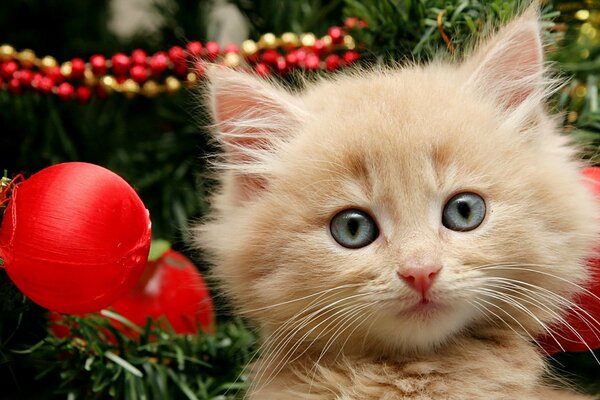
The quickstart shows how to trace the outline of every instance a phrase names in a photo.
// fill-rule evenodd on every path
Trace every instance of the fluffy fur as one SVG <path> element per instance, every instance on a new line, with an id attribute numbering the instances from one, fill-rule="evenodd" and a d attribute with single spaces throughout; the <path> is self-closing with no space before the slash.
<path id="1" fill-rule="evenodd" d="M 597 205 L 581 178 L 575 150 L 559 132 L 556 121 L 544 111 L 544 101 L 553 85 L 545 78 L 537 13 L 531 9 L 502 29 L 460 64 L 437 63 L 349 73 L 313 84 L 300 93 L 292 93 L 259 78 L 220 68 L 211 70 L 207 98 L 215 119 L 215 136 L 224 146 L 220 191 L 213 197 L 212 214 L 196 231 L 198 244 L 213 256 L 214 273 L 241 313 L 254 320 L 262 334 L 261 356 L 252 367 L 249 399 L 513 399 L 568 398 L 544 387 L 545 362 L 534 341 L 537 334 L 552 333 L 551 323 L 559 322 L 588 277 L 584 262 L 598 240 Z M 330 220 L 338 211 L 358 207 L 373 216 L 382 233 L 374 243 L 359 249 L 346 249 L 334 241 L 329 230 Z M 482 225 L 471 232 L 456 232 L 443 227 L 441 217 L 445 202 L 453 195 L 467 190 L 485 198 L 487 213 Z M 429 291 L 430 304 L 420 304 L 421 296 L 397 276 L 409 265 L 440 265 L 441 269 Z"/>

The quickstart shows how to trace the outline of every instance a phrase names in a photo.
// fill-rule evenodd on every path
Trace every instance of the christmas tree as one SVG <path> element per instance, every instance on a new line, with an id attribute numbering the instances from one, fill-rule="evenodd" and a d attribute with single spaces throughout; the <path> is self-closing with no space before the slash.
<path id="1" fill-rule="evenodd" d="M 167 239 L 174 249 L 185 252 L 204 273 L 209 268 L 198 254 L 188 250 L 187 225 L 207 212 L 206 196 L 213 184 L 207 171 L 207 159 L 215 151 L 206 129 L 210 122 L 198 99 L 197 83 L 202 80 L 202 69 L 189 54 L 229 66 L 244 65 L 295 86 L 297 74 L 326 74 L 353 64 L 392 63 L 409 59 L 426 60 L 436 56 L 458 59 L 476 40 L 516 13 L 518 1 L 358 0 L 285 0 L 190 1 L 180 0 L 149 2 L 145 10 L 125 10 L 122 2 L 97 1 L 93 2 L 32 0 L 27 2 L 3 2 L 0 11 L 0 65 L 0 103 L 2 166 L 10 177 L 22 172 L 26 177 L 52 164 L 68 161 L 83 161 L 102 165 L 119 174 L 134 187 L 150 211 L 155 239 Z M 245 386 L 244 366 L 257 350 L 254 332 L 245 322 L 235 319 L 216 289 L 212 293 L 217 313 L 215 333 L 178 334 L 166 324 L 149 324 L 142 328 L 108 311 L 103 315 L 63 317 L 69 330 L 65 337 L 49 330 L 49 312 L 26 299 L 4 272 L 0 272 L 0 371 L 3 399 L 99 398 L 218 399 L 239 396 Z M 598 75 L 600 71 L 600 1 L 553 1 L 541 6 L 549 57 L 557 71 L 570 81 L 552 98 L 552 106 L 564 116 L 565 130 L 584 146 L 586 157 L 596 162 L 600 140 L 600 111 L 598 107 Z M 592 393 L 600 393 L 599 365 L 591 353 L 567 354 L 555 355 L 554 366 Z M 113 74 L 102 72 L 103 64 L 98 54 L 111 61 Z M 28 61 L 41 76 L 19 72 Z M 136 70 L 136 55 L 149 65 Z M 118 65 L 126 69 L 126 77 L 118 77 Z M 114 319 L 132 331 L 116 328 Z M 84 71 L 97 65 L 91 76 Z"/>

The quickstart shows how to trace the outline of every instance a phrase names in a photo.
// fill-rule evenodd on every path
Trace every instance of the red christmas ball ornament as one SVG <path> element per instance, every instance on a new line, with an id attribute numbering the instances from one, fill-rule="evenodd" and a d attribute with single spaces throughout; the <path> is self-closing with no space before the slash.
<path id="1" fill-rule="evenodd" d="M 194 41 L 187 43 L 186 47 L 188 55 L 195 59 L 201 57 L 202 53 L 203 46 L 202 45 L 199 41 Z"/>
<path id="2" fill-rule="evenodd" d="M 22 87 L 21 83 L 19 79 L 13 78 L 8 81 L 8 89 L 10 93 L 14 95 L 18 95 L 22 93 Z"/>
<path id="3" fill-rule="evenodd" d="M 13 75 L 18 69 L 19 68 L 17 63 L 16 62 L 11 60 L 2 64 L 0 68 L 0 74 L 6 79 L 10 79 Z"/>
<path id="4" fill-rule="evenodd" d="M 111 307 L 115 311 L 139 326 L 144 326 L 148 316 L 155 320 L 161 317 L 165 317 L 176 333 L 197 333 L 199 328 L 205 331 L 212 331 L 214 320 L 214 314 L 212 301 L 205 283 L 197 269 L 190 260 L 177 251 L 169 249 L 156 260 L 148 263 L 141 278 L 133 289 L 116 301 Z M 126 327 L 121 327 L 118 322 L 113 321 L 114 325 L 124 332 L 128 331 Z"/>
<path id="5" fill-rule="evenodd" d="M 25 69 L 18 71 L 15 75 L 15 77 L 19 80 L 22 85 L 27 87 L 31 86 L 32 81 L 34 76 L 34 73 L 30 70 L 26 69 Z"/>
<path id="6" fill-rule="evenodd" d="M 569 328 L 565 325 L 559 325 L 553 328 L 554 339 L 551 335 L 545 335 L 539 339 L 539 343 L 548 354 L 554 354 L 563 350 L 570 352 L 587 351 L 600 348 L 600 254 L 596 257 L 588 260 L 588 267 L 592 277 L 592 281 L 585 292 L 574 300 L 577 306 L 567 312 L 565 319 L 573 329 Z M 581 172 L 600 202 L 600 168 L 596 167 L 584 168 Z"/>
<path id="7" fill-rule="evenodd" d="M 85 62 L 83 59 L 79 58 L 73 58 L 71 61 L 71 72 L 70 77 L 74 79 L 80 79 L 84 76 L 85 68 Z"/>
<path id="8" fill-rule="evenodd" d="M 256 73 L 260 76 L 266 77 L 270 75 L 270 70 L 268 65 L 263 63 L 257 63 L 254 68 L 255 68 Z"/>
<path id="9" fill-rule="evenodd" d="M 147 55 L 145 51 L 140 49 L 137 49 L 132 51 L 131 56 L 131 61 L 133 65 L 140 66 L 145 66 L 147 62 Z"/>
<path id="10" fill-rule="evenodd" d="M 309 70 L 315 70 L 319 68 L 320 64 L 320 59 L 317 55 L 313 53 L 308 53 L 304 62 L 305 67 Z"/>
<path id="11" fill-rule="evenodd" d="M 337 26 L 333 26 L 329 28 L 328 33 L 328 34 L 331 38 L 333 44 L 338 44 L 342 42 L 344 33 L 341 27 Z"/>
<path id="12" fill-rule="evenodd" d="M 78 162 L 72 162 L 55 165 L 42 170 L 14 188 L 3 218 L 0 234 L 0 256 L 4 262 L 4 268 L 15 285 L 31 300 L 50 310 L 66 313 L 81 313 L 97 311 L 108 306 L 134 286 L 143 271 L 149 250 L 151 230 L 148 212 L 134 190 L 119 176 L 100 166 Z"/>
<path id="13" fill-rule="evenodd" d="M 67 101 L 72 99 L 74 92 L 74 88 L 71 84 L 67 82 L 63 82 L 57 87 L 57 91 L 56 93 L 59 98 L 64 101 Z"/>
<path id="14" fill-rule="evenodd" d="M 131 61 L 129 57 L 123 53 L 118 53 L 113 56 L 111 60 L 112 66 L 112 70 L 115 75 L 123 76 L 128 72 L 131 65 Z"/>
<path id="15" fill-rule="evenodd" d="M 53 87 L 54 87 L 54 83 L 53 79 L 48 76 L 42 76 L 42 77 L 34 81 L 36 82 L 35 88 L 41 92 L 45 94 L 47 94 L 51 92 Z"/>
<path id="16" fill-rule="evenodd" d="M 353 51 L 348 51 L 344 53 L 343 58 L 346 64 L 351 64 L 358 60 L 359 59 L 359 55 L 357 52 Z"/>
<path id="17" fill-rule="evenodd" d="M 76 96 L 80 104 L 86 104 L 90 99 L 92 95 L 91 89 L 89 87 L 85 86 L 81 86 L 77 88 L 76 92 Z"/>
<path id="18" fill-rule="evenodd" d="M 225 48 L 225 53 L 230 54 L 228 53 L 233 53 L 238 54 L 239 52 L 239 48 L 236 44 L 232 43 L 230 44 L 228 44 Z"/>
<path id="19" fill-rule="evenodd" d="M 327 56 L 325 60 L 325 64 L 327 71 L 331 72 L 337 70 L 340 66 L 340 58 L 339 56 L 335 54 L 330 54 L 332 55 Z"/>
<path id="20" fill-rule="evenodd" d="M 106 68 L 107 70 L 106 62 L 106 58 L 102 55 L 97 54 L 90 57 L 90 63 L 92 70 L 93 74 L 97 76 L 102 76 L 106 74 Z"/>
<path id="21" fill-rule="evenodd" d="M 205 44 L 206 57 L 211 61 L 214 61 L 219 55 L 220 51 L 220 47 L 218 43 L 213 41 L 210 41 Z"/>
<path id="22" fill-rule="evenodd" d="M 131 68 L 130 73 L 130 75 L 132 79 L 136 82 L 141 84 L 142 83 L 146 81 L 148 77 L 148 73 L 145 66 L 139 65 L 135 65 Z"/>
<path id="23" fill-rule="evenodd" d="M 149 64 L 151 71 L 154 76 L 160 76 L 168 67 L 169 58 L 165 52 L 157 52 L 152 56 Z"/>

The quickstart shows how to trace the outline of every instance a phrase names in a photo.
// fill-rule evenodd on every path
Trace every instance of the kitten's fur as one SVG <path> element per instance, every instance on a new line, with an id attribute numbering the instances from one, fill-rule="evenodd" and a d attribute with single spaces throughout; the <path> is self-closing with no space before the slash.
<path id="1" fill-rule="evenodd" d="M 261 329 L 264 342 L 259 360 L 252 366 L 250 399 L 548 399 L 561 394 L 544 387 L 545 361 L 532 339 L 564 314 L 565 302 L 579 292 L 587 274 L 584 261 L 595 245 L 598 228 L 594 198 L 582 181 L 575 152 L 542 105 L 551 86 L 544 75 L 538 15 L 532 7 L 519 18 L 503 28 L 461 64 L 442 63 L 344 74 L 312 85 L 295 95 L 253 76 L 218 68 L 211 70 L 207 96 L 216 122 L 215 134 L 225 150 L 220 192 L 214 197 L 212 215 L 197 231 L 198 244 L 214 256 L 214 273 L 241 312 L 252 318 Z M 381 236 L 369 246 L 352 250 L 336 244 L 328 230 L 331 217 L 344 208 L 366 209 L 378 223 Z M 442 225 L 441 214 L 445 203 L 455 192 L 474 191 L 485 199 L 488 213 L 480 227 L 470 232 L 453 232 Z M 408 265 L 433 264 L 443 267 L 430 288 L 431 308 L 419 308 L 420 296 L 396 275 Z"/>

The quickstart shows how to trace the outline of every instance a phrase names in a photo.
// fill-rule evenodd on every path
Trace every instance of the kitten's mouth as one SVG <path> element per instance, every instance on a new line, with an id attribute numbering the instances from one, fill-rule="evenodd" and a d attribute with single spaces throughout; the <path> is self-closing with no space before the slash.
<path id="1" fill-rule="evenodd" d="M 404 316 L 404 317 L 408 315 L 413 316 L 417 315 L 422 316 L 431 316 L 438 313 L 443 310 L 447 308 L 447 306 L 437 301 L 433 301 L 430 299 L 423 296 L 420 300 L 411 306 L 401 311 L 400 311 L 399 315 Z"/>

